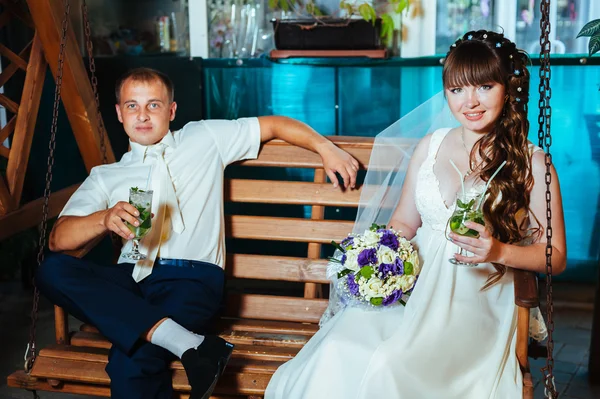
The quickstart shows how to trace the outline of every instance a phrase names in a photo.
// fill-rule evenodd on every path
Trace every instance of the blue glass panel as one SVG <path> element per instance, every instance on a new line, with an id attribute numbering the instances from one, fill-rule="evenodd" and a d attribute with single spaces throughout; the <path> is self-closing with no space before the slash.
<path id="1" fill-rule="evenodd" d="M 326 135 L 374 136 L 437 92 L 441 90 L 441 67 L 429 59 L 421 65 L 416 60 L 404 61 L 392 60 L 383 62 L 329 61 L 292 61 L 285 63 L 272 63 L 266 60 L 257 60 L 255 64 L 231 68 L 231 64 L 209 63 L 205 70 L 207 118 L 231 118 L 255 115 L 279 114 L 299 119 Z M 567 231 L 569 270 L 560 278 L 581 281 L 594 279 L 600 254 L 598 244 L 600 240 L 600 94 L 600 65 L 574 66 L 552 66 L 552 158 L 560 178 Z M 538 68 L 532 66 L 532 82 L 529 117 L 531 123 L 530 140 L 537 144 L 538 116 Z M 297 179 L 312 180 L 312 175 L 296 168 L 287 172 Z M 306 208 L 305 217 L 310 214 Z"/>

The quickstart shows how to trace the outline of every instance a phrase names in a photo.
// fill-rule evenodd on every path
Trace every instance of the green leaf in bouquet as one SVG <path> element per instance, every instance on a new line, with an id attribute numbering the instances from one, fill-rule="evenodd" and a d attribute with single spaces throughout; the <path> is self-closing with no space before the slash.
<path id="1" fill-rule="evenodd" d="M 370 303 L 375 306 L 381 306 L 383 302 L 383 298 L 377 297 L 370 299 Z"/>
<path id="2" fill-rule="evenodd" d="M 342 253 L 346 253 L 346 251 L 341 245 L 336 242 L 332 240 L 331 242 L 331 246 L 332 245 L 337 249 L 341 251 Z"/>
<path id="3" fill-rule="evenodd" d="M 338 279 L 339 279 L 351 273 L 353 271 L 349 269 L 345 269 L 337 273 L 337 275 Z"/>
<path id="4" fill-rule="evenodd" d="M 328 259 L 330 262 L 339 263 L 337 264 L 342 264 L 341 260 L 334 257 L 330 257 L 332 256 L 328 257 Z"/>
<path id="5" fill-rule="evenodd" d="M 360 269 L 360 274 L 367 279 L 368 279 L 372 276 L 374 272 L 373 267 L 369 266 L 365 266 Z"/>
<path id="6" fill-rule="evenodd" d="M 407 303 L 402 299 L 399 299 L 399 302 L 404 306 L 406 306 Z"/>
<path id="7" fill-rule="evenodd" d="M 405 261 L 404 264 L 404 274 L 407 275 L 412 275 L 414 271 L 414 267 L 412 263 L 408 261 Z"/>
<path id="8" fill-rule="evenodd" d="M 375 223 L 373 223 L 370 228 L 369 230 L 373 232 L 377 232 L 376 231 L 381 229 L 385 229 L 387 227 L 384 225 L 379 225 Z"/>

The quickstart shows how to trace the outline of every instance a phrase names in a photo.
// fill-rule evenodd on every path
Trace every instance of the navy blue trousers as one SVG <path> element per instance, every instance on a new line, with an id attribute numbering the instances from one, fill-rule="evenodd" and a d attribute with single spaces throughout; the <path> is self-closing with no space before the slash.
<path id="1" fill-rule="evenodd" d="M 111 379 L 111 397 L 119 399 L 146 399 L 151 398 L 172 399 L 172 375 L 168 365 L 176 357 L 168 351 L 140 338 L 156 323 L 164 317 L 169 317 L 189 330 L 202 334 L 206 332 L 219 309 L 223 297 L 224 274 L 222 269 L 209 263 L 193 262 L 193 267 L 155 266 L 152 274 L 137 284 L 131 276 L 133 264 L 103 265 L 61 254 L 51 254 L 37 271 L 36 282 L 42 294 L 80 320 L 94 325 L 112 344 L 106 369 Z"/>

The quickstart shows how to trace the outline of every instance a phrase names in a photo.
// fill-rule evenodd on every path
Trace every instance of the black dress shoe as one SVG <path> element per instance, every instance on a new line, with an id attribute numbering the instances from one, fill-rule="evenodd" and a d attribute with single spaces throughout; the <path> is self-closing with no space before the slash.
<path id="1" fill-rule="evenodd" d="M 196 348 L 188 349 L 182 356 L 181 361 L 187 375 L 189 383 L 192 389 L 190 399 L 209 399 L 214 389 L 219 378 L 222 374 L 233 351 L 234 345 L 217 336 L 211 335 L 206 336 L 201 345 Z"/>

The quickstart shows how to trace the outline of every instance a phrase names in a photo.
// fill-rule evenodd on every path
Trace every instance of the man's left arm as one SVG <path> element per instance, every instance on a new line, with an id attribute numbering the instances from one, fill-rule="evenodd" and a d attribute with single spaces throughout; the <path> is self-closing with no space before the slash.
<path id="1" fill-rule="evenodd" d="M 337 173 L 342 177 L 344 188 L 354 188 L 356 183 L 356 177 L 359 166 L 358 161 L 345 151 L 339 148 L 329 140 L 307 125 L 297 120 L 291 118 L 280 116 L 266 116 L 258 118 L 260 126 L 261 142 L 265 142 L 277 138 L 297 146 L 308 149 L 320 155 L 323 161 L 325 172 L 333 183 L 336 188 L 338 185 Z"/>

